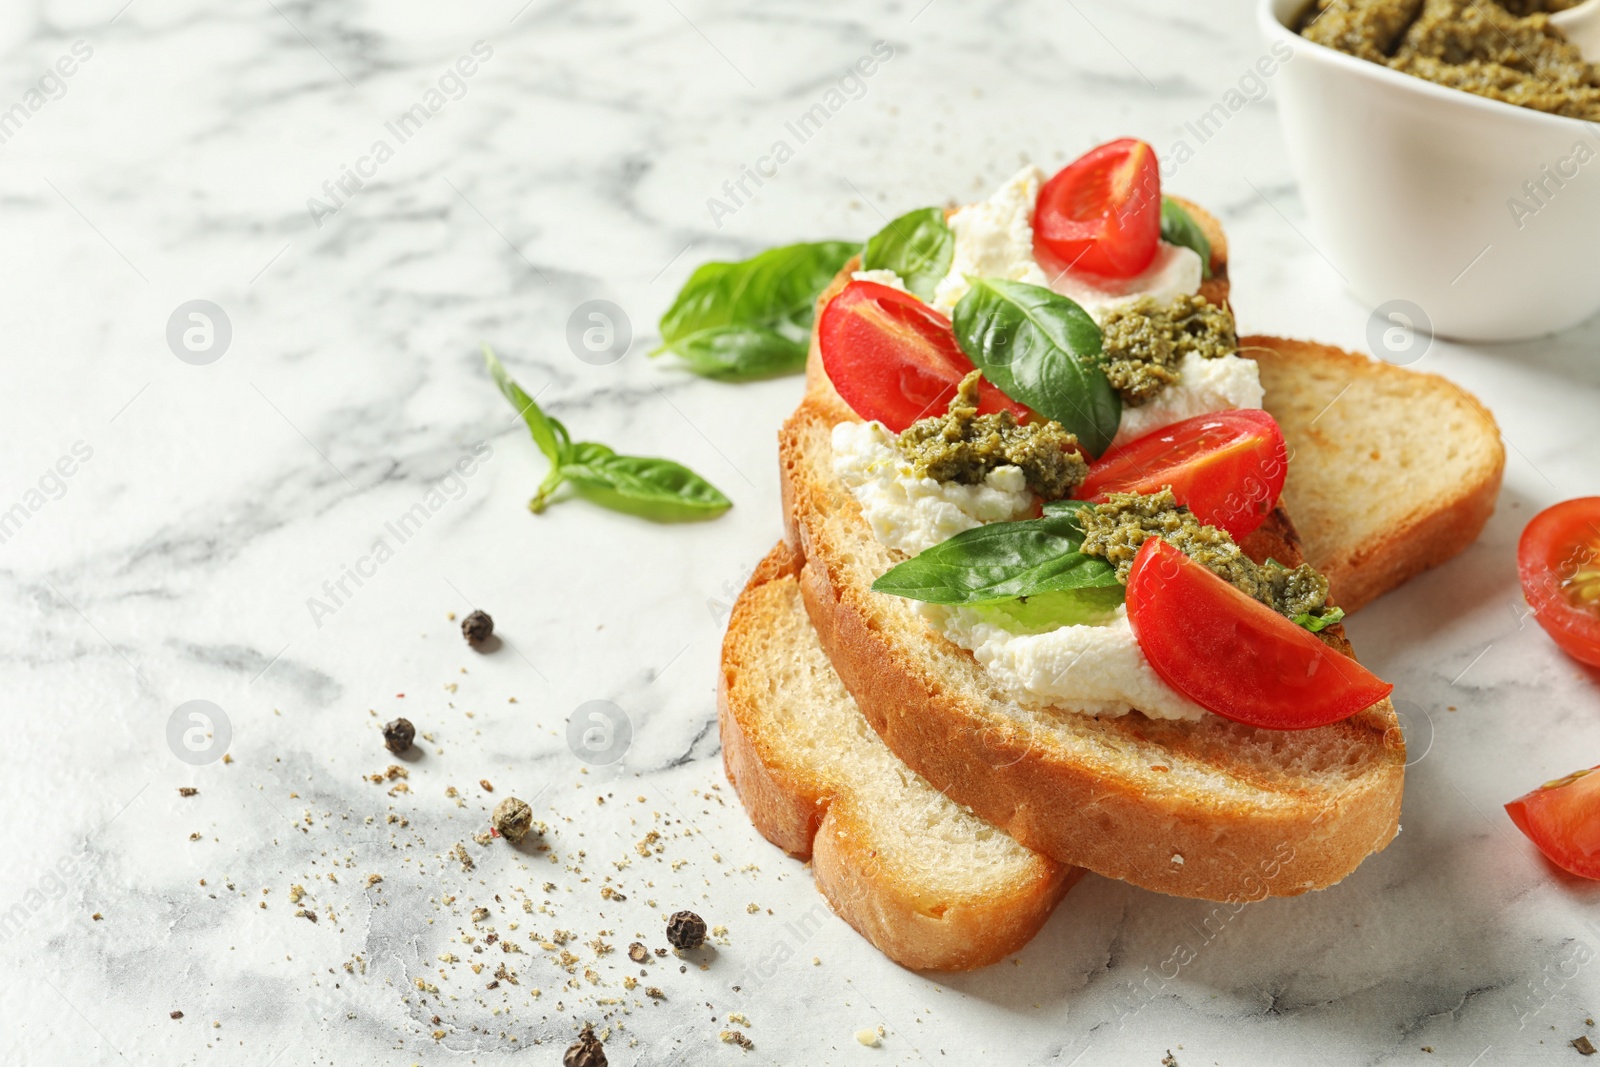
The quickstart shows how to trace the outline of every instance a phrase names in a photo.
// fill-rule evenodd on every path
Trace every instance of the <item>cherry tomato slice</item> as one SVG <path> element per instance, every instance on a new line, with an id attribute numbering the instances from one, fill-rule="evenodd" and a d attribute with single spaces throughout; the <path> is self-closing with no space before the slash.
<path id="1" fill-rule="evenodd" d="M 1239 723 L 1271 729 L 1305 729 L 1344 720 L 1388 695 L 1394 688 L 1283 616 L 1262 605 L 1157 536 L 1146 539 L 1134 561 L 1126 590 L 1128 617 L 1140 647 L 1153 668 L 1173 688 L 1214 713 Z"/>
<path id="2" fill-rule="evenodd" d="M 1087 478 L 1074 495 L 1079 499 L 1102 503 L 1110 493 L 1151 493 L 1169 485 L 1178 503 L 1187 506 L 1201 522 L 1222 528 L 1239 540 L 1258 527 L 1277 504 L 1282 492 L 1288 463 L 1287 445 L 1275 419 L 1264 411 L 1241 409 L 1199 416 L 1171 424 L 1113 450 L 1091 465 Z"/>
<path id="3" fill-rule="evenodd" d="M 1600 767 L 1577 771 L 1561 779 L 1549 782 L 1505 805 L 1505 809 L 1519 829 L 1555 864 L 1568 872 L 1590 879 L 1600 879 L 1600 772 Z"/>
<path id="4" fill-rule="evenodd" d="M 1529 522 L 1520 539 L 1518 554 L 1519 571 L 1524 594 L 1539 623 L 1563 650 L 1583 663 L 1600 667 L 1600 496 L 1569 500 L 1542 511 Z"/>
<path id="5" fill-rule="evenodd" d="M 974 368 L 957 343 L 949 319 L 908 293 L 877 283 L 857 280 L 850 283 L 826 305 L 819 319 L 818 336 L 824 367 L 837 392 L 862 419 L 879 421 L 898 434 L 919 418 L 944 413 L 962 378 Z M 1010 410 L 1020 418 L 1029 412 L 985 380 L 980 386 L 980 413 Z"/>
<path id="6" fill-rule="evenodd" d="M 1100 146 L 1062 169 L 1041 187 L 1034 218 L 1035 256 L 1047 270 L 1071 268 L 1121 278 L 1136 276 L 1150 265 L 1159 244 L 1161 199 L 1159 165 L 1156 153 L 1147 143 L 1131 139 L 1122 139 Z"/>

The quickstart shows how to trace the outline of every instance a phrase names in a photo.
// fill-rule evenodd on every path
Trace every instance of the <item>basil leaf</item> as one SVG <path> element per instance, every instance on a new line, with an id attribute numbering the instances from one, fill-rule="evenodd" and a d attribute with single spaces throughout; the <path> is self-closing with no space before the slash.
<path id="1" fill-rule="evenodd" d="M 652 354 L 673 351 L 690 359 L 690 370 L 697 370 L 695 358 L 684 353 L 689 338 L 709 329 L 733 326 L 764 329 L 802 346 L 808 345 L 816 298 L 860 247 L 842 240 L 795 244 L 767 250 L 746 261 L 705 263 L 693 273 L 658 324 L 663 343 Z M 743 368 L 745 359 L 762 363 L 762 349 L 755 347 L 743 351 L 733 365 Z"/>
<path id="2" fill-rule="evenodd" d="M 1302 613 L 1292 617 L 1293 622 L 1313 633 L 1319 633 L 1324 629 L 1341 621 L 1345 614 L 1342 608 L 1333 607 L 1321 615 L 1315 615 L 1308 613 Z"/>
<path id="3" fill-rule="evenodd" d="M 955 238 L 947 224 L 942 208 L 930 207 L 909 212 L 891 221 L 866 243 L 862 256 L 862 270 L 892 270 L 902 279 L 909 291 L 925 302 L 931 302 L 938 284 L 948 273 L 954 256 Z"/>
<path id="4" fill-rule="evenodd" d="M 673 349 L 692 371 L 703 376 L 723 381 L 745 381 L 803 371 L 808 353 L 808 344 L 783 335 L 775 330 L 760 326 L 728 325 L 704 329 L 680 339 Z"/>
<path id="5" fill-rule="evenodd" d="M 731 502 L 710 483 L 683 465 L 664 459 L 618 455 L 609 446 L 595 442 L 573 442 L 566 427 L 559 420 L 545 415 L 507 372 L 486 344 L 484 358 L 499 390 L 523 417 L 536 443 L 552 464 L 549 471 L 528 506 L 533 513 L 541 512 L 562 483 L 570 483 L 581 494 L 610 508 L 660 521 L 715 518 L 731 507 Z"/>
<path id="6" fill-rule="evenodd" d="M 871 586 L 875 591 L 938 604 L 973 604 L 1005 600 L 1053 591 L 1120 588 L 1113 566 L 1101 558 L 1080 553 L 1083 536 L 1074 516 L 1058 514 L 1035 520 L 993 523 L 963 532 L 890 569 Z"/>
<path id="7" fill-rule="evenodd" d="M 1047 516 L 1064 515 L 1074 515 L 1081 510 L 1096 506 L 1091 501 L 1063 498 L 1044 502 L 1042 506 L 1043 513 Z"/>
<path id="8" fill-rule="evenodd" d="M 1044 287 L 1003 279 L 975 278 L 954 310 L 954 330 L 960 346 L 988 380 L 1005 393 L 1072 432 L 1091 457 L 1101 455 L 1114 439 L 1121 417 L 1121 400 L 1108 381 L 1101 363 L 1101 330 L 1077 303 Z"/>
<path id="9" fill-rule="evenodd" d="M 527 425 L 536 444 L 552 464 L 559 464 L 569 438 L 564 427 L 557 421 L 546 417 L 533 400 L 510 376 L 488 345 L 484 343 L 483 352 L 486 364 L 500 392 L 519 413 Z"/>
<path id="10" fill-rule="evenodd" d="M 1188 211 L 1175 199 L 1164 196 L 1162 200 L 1160 238 L 1167 243 L 1192 249 L 1201 257 L 1203 278 L 1212 278 L 1211 257 L 1211 244 L 1203 230 Z"/>
<path id="11" fill-rule="evenodd" d="M 731 501 L 707 481 L 683 465 L 665 459 L 594 453 L 582 460 L 564 465 L 561 472 L 582 495 L 610 508 L 658 521 L 681 521 L 714 518 L 731 507 Z M 586 443 L 575 447 L 579 450 L 596 447 Z"/>
<path id="12" fill-rule="evenodd" d="M 1099 625 L 1108 621 L 1125 599 L 1123 587 L 1067 590 L 1047 592 L 1024 598 L 967 606 L 979 617 L 1012 633 L 1027 634 L 1048 632 L 1069 625 Z"/>

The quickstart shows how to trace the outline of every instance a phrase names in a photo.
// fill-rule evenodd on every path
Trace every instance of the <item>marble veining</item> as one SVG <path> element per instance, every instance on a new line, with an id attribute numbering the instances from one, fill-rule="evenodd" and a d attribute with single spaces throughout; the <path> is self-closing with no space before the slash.
<path id="1" fill-rule="evenodd" d="M 1026 160 L 1050 169 L 1109 137 L 1139 135 L 1170 156 L 1170 188 L 1218 212 L 1228 229 L 1240 327 L 1367 349 L 1369 318 L 1316 247 L 1276 125 L 1272 78 L 1202 138 L 1193 129 L 1263 55 L 1248 3 L 892 2 L 759 6 L 721 0 L 203 3 L 198 0 L 14 0 L 3 22 L 0 121 L 0 332 L 5 338 L 0 516 L 23 510 L 0 542 L 0 673 L 6 695 L 0 879 L 0 1063 L 357 1064 L 554 1063 L 585 1021 L 607 1028 L 612 1064 L 763 1063 L 1249 1064 L 1578 1063 L 1569 1045 L 1599 1008 L 1600 890 L 1554 877 L 1499 807 L 1538 782 L 1600 759 L 1600 676 L 1563 659 L 1524 612 L 1513 562 L 1520 527 L 1540 506 L 1595 491 L 1600 324 L 1530 343 L 1473 348 L 1436 341 L 1415 365 L 1458 381 L 1494 408 L 1511 455 L 1497 515 L 1467 554 L 1353 617 L 1352 639 L 1396 691 L 1412 751 L 1401 837 L 1335 889 L 1232 909 L 1085 878 L 1036 940 L 1011 960 L 969 975 L 917 975 L 895 968 L 825 909 L 807 871 L 755 835 L 722 775 L 713 696 L 718 648 L 730 600 L 780 531 L 774 431 L 802 391 L 798 378 L 721 386 L 649 358 L 656 319 L 695 265 L 798 239 L 866 236 L 903 209 L 978 197 Z M 688 462 L 735 501 L 716 523 L 661 528 L 570 500 L 527 513 L 545 463 L 481 370 L 482 341 L 579 437 Z M 567 344 L 568 317 L 592 298 L 623 308 L 634 340 L 615 363 L 584 363 Z M 224 310 L 233 338 L 212 364 L 180 362 L 165 333 L 175 307 L 202 298 Z M 168 720 L 189 700 L 212 701 L 228 721 L 227 762 L 184 763 Z M 632 963 L 628 943 L 664 946 L 662 915 L 685 907 L 726 929 L 703 952 Z M 532 803 L 550 849 L 472 840 L 511 793 Z M 880 41 L 893 54 L 801 141 L 788 128 Z M 613 729 L 616 763 L 580 763 L 567 724 L 583 708 Z M 791 150 L 776 175 L 732 203 L 723 189 L 781 139 Z M 502 640 L 486 654 L 468 649 L 451 617 L 490 610 Z M 427 739 L 406 759 L 383 750 L 378 724 L 404 713 Z M 440 504 L 403 540 L 389 526 L 435 493 Z M 346 577 L 382 538 L 389 550 L 359 584 Z M 88 48 L 69 78 L 49 73 Z"/>

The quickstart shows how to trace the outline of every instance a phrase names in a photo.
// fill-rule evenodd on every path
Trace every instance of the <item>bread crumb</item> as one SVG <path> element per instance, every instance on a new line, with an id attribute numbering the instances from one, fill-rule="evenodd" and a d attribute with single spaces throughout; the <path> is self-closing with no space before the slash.
<path id="1" fill-rule="evenodd" d="M 880 1037 L 876 1030 L 870 1029 L 863 1029 L 856 1032 L 856 1040 L 862 1045 L 868 1047 L 879 1047 L 881 1043 Z"/>
<path id="2" fill-rule="evenodd" d="M 718 1037 L 725 1043 L 735 1044 L 747 1051 L 754 1049 L 754 1043 L 740 1031 L 734 1030 L 723 1030 Z"/>

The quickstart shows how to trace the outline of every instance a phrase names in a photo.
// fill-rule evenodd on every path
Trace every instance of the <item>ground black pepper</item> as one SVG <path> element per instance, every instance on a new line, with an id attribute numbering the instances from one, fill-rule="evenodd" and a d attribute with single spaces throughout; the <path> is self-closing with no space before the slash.
<path id="1" fill-rule="evenodd" d="M 411 748 L 415 737 L 415 728 L 410 721 L 402 717 L 389 722 L 383 727 L 383 735 L 386 748 L 394 754 L 403 754 Z"/>
<path id="2" fill-rule="evenodd" d="M 480 645 L 492 635 L 494 628 L 492 617 L 484 611 L 474 610 L 463 620 L 462 627 L 463 636 L 472 646 Z"/>
<path id="3" fill-rule="evenodd" d="M 673 947 L 685 950 L 699 948 L 705 941 L 707 930 L 706 922 L 694 912 L 685 910 L 674 913 L 667 926 L 666 935 L 669 942 Z"/>

